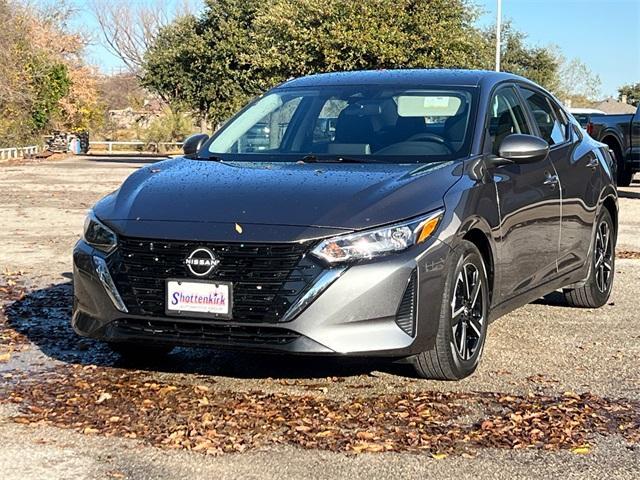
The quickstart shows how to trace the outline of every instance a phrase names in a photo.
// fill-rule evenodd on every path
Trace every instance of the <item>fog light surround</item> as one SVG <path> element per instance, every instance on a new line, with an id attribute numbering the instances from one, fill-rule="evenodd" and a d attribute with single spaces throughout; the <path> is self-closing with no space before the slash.
<path id="1" fill-rule="evenodd" d="M 128 310 L 121 297 L 110 274 L 108 267 L 105 260 L 98 256 L 93 256 L 92 259 L 97 275 L 107 294 L 116 308 L 123 313 L 128 313 Z"/>

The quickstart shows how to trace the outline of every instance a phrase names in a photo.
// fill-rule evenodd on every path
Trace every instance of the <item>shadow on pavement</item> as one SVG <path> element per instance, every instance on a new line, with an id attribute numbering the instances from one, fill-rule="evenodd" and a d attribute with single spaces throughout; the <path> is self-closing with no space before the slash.
<path id="1" fill-rule="evenodd" d="M 91 162 L 106 163 L 115 163 L 138 164 L 148 164 L 170 159 L 168 156 L 144 156 L 132 154 L 113 154 L 111 155 L 88 155 L 82 158 Z"/>
<path id="2" fill-rule="evenodd" d="M 620 198 L 639 199 L 640 199 L 640 191 L 632 191 L 634 192 L 623 190 L 618 190 L 618 194 Z"/>
<path id="3" fill-rule="evenodd" d="M 544 305 L 558 307 L 564 307 L 571 308 L 567 303 L 562 293 L 558 291 L 555 291 L 548 294 L 543 297 L 536 300 L 531 303 L 538 305 Z"/>
<path id="4" fill-rule="evenodd" d="M 319 378 L 335 376 L 340 377 L 367 374 L 374 370 L 403 375 L 411 374 L 411 369 L 404 365 L 393 364 L 388 361 L 365 359 L 318 357 L 272 354 L 259 354 L 217 350 L 210 348 L 177 348 L 165 358 L 151 362 L 130 364 L 125 362 L 102 342 L 78 336 L 70 326 L 73 293 L 71 281 L 31 292 L 8 306 L 6 312 L 8 326 L 25 336 L 47 356 L 68 364 L 107 366 L 141 369 L 152 372 L 179 373 L 189 373 L 241 378 Z"/>

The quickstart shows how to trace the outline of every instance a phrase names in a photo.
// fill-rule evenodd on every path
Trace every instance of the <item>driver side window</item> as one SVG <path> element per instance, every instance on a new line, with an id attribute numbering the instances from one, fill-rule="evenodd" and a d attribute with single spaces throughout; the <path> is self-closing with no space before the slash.
<path id="1" fill-rule="evenodd" d="M 498 155 L 499 148 L 503 140 L 509 135 L 514 133 L 525 134 L 530 134 L 530 130 L 528 126 L 521 101 L 512 86 L 498 90 L 491 103 L 489 117 L 489 133 L 492 153 Z"/>

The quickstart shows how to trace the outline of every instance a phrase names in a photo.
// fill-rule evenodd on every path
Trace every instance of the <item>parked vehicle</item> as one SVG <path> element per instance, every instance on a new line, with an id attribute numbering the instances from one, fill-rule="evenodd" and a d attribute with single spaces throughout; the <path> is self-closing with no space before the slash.
<path id="1" fill-rule="evenodd" d="M 594 115 L 605 115 L 606 113 L 602 110 L 587 108 L 570 108 L 567 110 L 571 113 L 584 129 L 587 129 L 587 127 L 590 122 L 591 117 Z"/>
<path id="2" fill-rule="evenodd" d="M 436 70 L 400 70 L 323 74 L 291 80 L 270 91 L 246 107 L 211 138 L 201 134 L 189 138 L 184 145 L 185 156 L 144 167 L 132 174 L 117 191 L 100 200 L 88 215 L 83 236 L 74 249 L 74 306 L 72 325 L 79 334 L 105 340 L 122 355 L 139 356 L 166 353 L 175 345 L 208 345 L 219 348 L 322 355 L 380 356 L 412 363 L 420 376 L 438 379 L 460 379 L 475 371 L 483 351 L 489 322 L 558 288 L 571 306 L 594 308 L 606 304 L 613 284 L 618 211 L 608 149 L 587 136 L 551 95 L 525 78 L 503 73 Z M 245 137 L 268 123 L 269 149 L 246 150 Z"/>
<path id="3" fill-rule="evenodd" d="M 629 186 L 635 173 L 640 171 L 640 109 L 634 114 L 591 115 L 586 130 L 593 138 L 609 146 L 616 164 L 617 176 L 617 185 L 622 186 Z"/>

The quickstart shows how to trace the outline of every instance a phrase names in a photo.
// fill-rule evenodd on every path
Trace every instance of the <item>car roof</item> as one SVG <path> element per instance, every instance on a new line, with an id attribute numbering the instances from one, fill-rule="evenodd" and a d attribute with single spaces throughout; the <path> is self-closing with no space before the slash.
<path id="1" fill-rule="evenodd" d="M 569 108 L 568 111 L 573 114 L 605 114 L 605 112 L 601 110 L 589 108 Z"/>
<path id="2" fill-rule="evenodd" d="M 509 73 L 479 70 L 427 69 L 398 69 L 394 70 L 372 70 L 326 73 L 306 76 L 289 80 L 280 85 L 279 88 L 289 88 L 323 86 L 358 85 L 406 85 L 461 86 L 474 87 L 481 84 L 488 85 L 507 80 L 517 80 L 532 83 L 525 78 Z"/>

